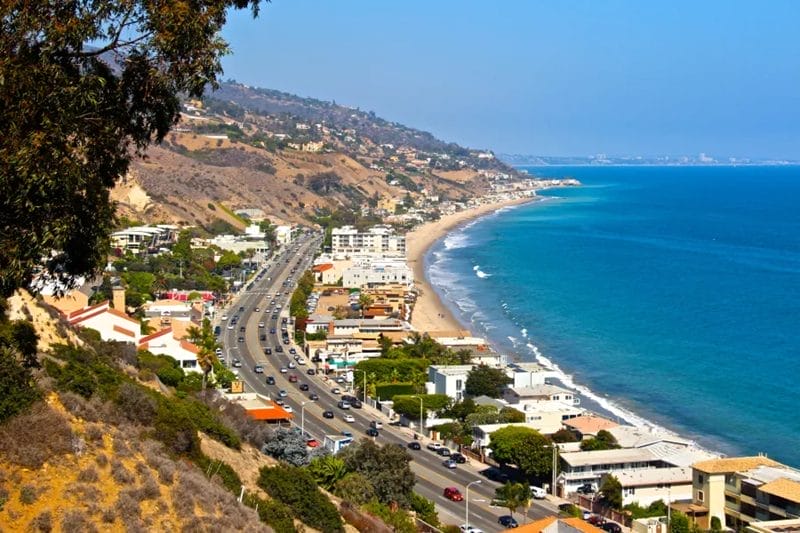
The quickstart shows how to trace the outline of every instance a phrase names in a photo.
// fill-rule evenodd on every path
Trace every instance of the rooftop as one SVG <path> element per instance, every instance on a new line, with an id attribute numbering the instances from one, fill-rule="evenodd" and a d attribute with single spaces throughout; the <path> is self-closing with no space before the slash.
<path id="1" fill-rule="evenodd" d="M 572 394 L 572 391 L 553 385 L 545 384 L 543 385 L 536 385 L 532 387 L 522 387 L 509 389 L 515 394 L 520 397 L 533 397 L 550 396 L 563 393 Z"/>
<path id="2" fill-rule="evenodd" d="M 617 472 L 615 476 L 620 482 L 623 487 L 649 486 L 657 484 L 675 484 L 679 483 L 692 484 L 692 469 L 689 467 L 675 467 L 673 468 L 654 468 L 634 469 Z"/>
<path id="3" fill-rule="evenodd" d="M 563 421 L 564 425 L 585 435 L 595 435 L 601 430 L 606 430 L 618 426 L 619 424 L 611 420 L 592 414 L 580 416 Z"/>
<path id="4" fill-rule="evenodd" d="M 790 479 L 784 478 L 780 478 L 765 484 L 759 487 L 759 490 L 765 493 L 779 497 L 796 503 L 800 503 L 800 482 Z"/>
<path id="5" fill-rule="evenodd" d="M 692 465 L 694 469 L 709 474 L 719 474 L 726 473 L 745 472 L 756 468 L 760 466 L 781 466 L 781 464 L 764 456 L 752 456 L 750 457 L 736 457 L 716 459 L 698 462 Z"/>

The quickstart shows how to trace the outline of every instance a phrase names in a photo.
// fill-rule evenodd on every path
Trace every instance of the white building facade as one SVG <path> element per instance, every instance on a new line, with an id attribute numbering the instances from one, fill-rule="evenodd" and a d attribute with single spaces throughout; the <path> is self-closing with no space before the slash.
<path id="1" fill-rule="evenodd" d="M 360 231 L 350 225 L 332 229 L 332 254 L 342 256 L 368 255 L 385 257 L 389 256 L 406 257 L 406 242 L 405 235 L 395 234 L 394 229 L 388 226 L 375 226 L 365 231 Z"/>

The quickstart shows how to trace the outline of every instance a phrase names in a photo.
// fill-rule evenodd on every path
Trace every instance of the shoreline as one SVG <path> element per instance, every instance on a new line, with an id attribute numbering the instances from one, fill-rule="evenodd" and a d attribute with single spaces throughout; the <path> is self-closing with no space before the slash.
<path id="1" fill-rule="evenodd" d="M 474 334 L 473 327 L 462 323 L 445 303 L 430 283 L 426 274 L 425 256 L 432 247 L 454 230 L 475 220 L 489 215 L 505 207 L 516 206 L 545 200 L 539 195 L 517 199 L 490 203 L 445 216 L 436 221 L 426 223 L 407 234 L 407 261 L 414 271 L 414 285 L 419 291 L 410 322 L 413 328 L 421 332 L 445 331 L 452 332 L 458 331 L 470 335 Z M 557 374 L 555 378 L 559 385 L 578 393 L 588 401 L 587 411 L 609 419 L 614 419 L 628 425 L 666 436 L 672 436 L 684 438 L 681 433 L 644 417 L 613 398 L 599 394 L 590 389 L 587 385 L 575 382 L 572 375 L 560 368 L 558 364 L 540 353 L 537 346 L 529 344 L 534 360 Z M 713 454 L 724 455 L 720 450 L 703 444 L 694 437 L 689 437 L 692 446 Z M 491 345 L 496 344 L 487 338 Z"/>
<path id="2" fill-rule="evenodd" d="M 418 292 L 417 299 L 413 309 L 410 324 L 419 332 L 442 331 L 453 331 L 464 330 L 465 326 L 458 320 L 450 308 L 444 303 L 431 285 L 425 273 L 425 256 L 432 246 L 445 237 L 453 230 L 474 220 L 490 214 L 502 208 L 540 201 L 542 197 L 530 196 L 485 204 L 442 217 L 438 220 L 423 224 L 406 235 L 407 261 L 414 272 L 414 285 Z"/>

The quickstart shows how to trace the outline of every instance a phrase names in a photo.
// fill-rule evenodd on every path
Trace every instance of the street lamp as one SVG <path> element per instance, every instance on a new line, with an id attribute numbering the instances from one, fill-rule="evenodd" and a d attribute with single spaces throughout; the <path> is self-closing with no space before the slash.
<path id="1" fill-rule="evenodd" d="M 555 442 L 552 445 L 553 456 L 552 454 L 552 480 L 551 493 L 553 496 L 557 496 L 556 491 L 557 476 L 558 456 L 558 446 Z"/>
<path id="2" fill-rule="evenodd" d="M 471 482 L 466 485 L 466 489 L 465 491 L 466 495 L 465 499 L 466 499 L 465 522 L 466 529 L 469 530 L 469 489 L 471 485 L 476 484 L 481 484 L 483 480 L 476 480 Z"/>
<path id="3" fill-rule="evenodd" d="M 301 403 L 301 433 L 305 439 L 304 422 L 304 413 L 306 402 L 304 401 L 302 402 Z"/>
<path id="4" fill-rule="evenodd" d="M 367 374 L 365 370 L 358 369 L 354 369 L 354 373 L 359 371 L 363 373 L 364 380 L 363 391 L 363 401 L 366 405 L 367 401 Z"/>

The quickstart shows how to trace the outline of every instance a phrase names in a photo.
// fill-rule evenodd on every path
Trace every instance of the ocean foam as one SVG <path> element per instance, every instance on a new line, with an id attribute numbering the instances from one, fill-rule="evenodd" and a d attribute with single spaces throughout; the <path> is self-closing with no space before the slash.
<path id="1" fill-rule="evenodd" d="M 446 236 L 443 241 L 444 247 L 446 250 L 450 250 L 468 247 L 470 245 L 469 238 L 463 231 L 456 231 L 458 232 L 451 233 Z"/>

